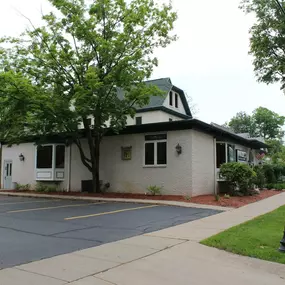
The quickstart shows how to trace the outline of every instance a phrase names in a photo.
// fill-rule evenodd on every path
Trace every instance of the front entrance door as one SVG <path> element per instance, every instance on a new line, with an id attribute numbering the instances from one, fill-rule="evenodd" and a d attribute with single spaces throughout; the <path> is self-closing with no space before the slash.
<path id="1" fill-rule="evenodd" d="M 4 163 L 4 171 L 3 175 L 4 181 L 4 189 L 11 189 L 12 187 L 12 161 L 10 160 L 5 160 Z"/>

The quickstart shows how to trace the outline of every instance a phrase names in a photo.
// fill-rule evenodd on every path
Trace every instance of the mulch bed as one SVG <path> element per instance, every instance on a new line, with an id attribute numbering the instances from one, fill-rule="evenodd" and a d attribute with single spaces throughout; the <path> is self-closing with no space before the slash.
<path id="1" fill-rule="evenodd" d="M 274 190 L 263 190 L 259 195 L 239 197 L 235 197 L 225 198 L 222 194 L 217 202 L 214 195 L 207 195 L 197 196 L 187 200 L 185 196 L 173 195 L 160 195 L 154 196 L 142 194 L 120 193 L 106 193 L 102 194 L 94 193 L 70 192 L 55 192 L 51 193 L 30 191 L 23 191 L 11 190 L 7 191 L 3 190 L 0 192 L 31 193 L 50 195 L 63 195 L 70 196 L 87 197 L 110 198 L 138 199 L 157 200 L 172 201 L 185 202 L 218 206 L 238 208 L 246 205 L 252 203 L 259 201 L 272 196 L 282 193 L 282 192 Z"/>

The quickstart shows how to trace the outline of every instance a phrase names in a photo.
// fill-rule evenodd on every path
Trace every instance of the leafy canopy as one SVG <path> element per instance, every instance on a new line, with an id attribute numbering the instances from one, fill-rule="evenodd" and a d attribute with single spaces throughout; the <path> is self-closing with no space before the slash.
<path id="1" fill-rule="evenodd" d="M 280 139 L 285 135 L 283 129 L 285 121 L 285 117 L 278 114 L 268 109 L 263 107 L 258 107 L 260 108 L 255 109 L 252 115 L 249 115 L 244 112 L 239 112 L 232 118 L 228 124 L 228 126 L 232 128 L 236 133 L 249 133 L 251 137 L 261 137 L 267 140 L 271 140 Z"/>
<path id="2" fill-rule="evenodd" d="M 242 0 L 241 7 L 246 13 L 254 13 L 256 21 L 250 31 L 251 36 L 250 43 L 250 53 L 254 58 L 253 64 L 256 75 L 259 81 L 264 82 L 268 84 L 278 82 L 281 84 L 281 89 L 285 88 L 284 66 L 285 58 L 285 0 Z"/>
<path id="3" fill-rule="evenodd" d="M 154 54 L 154 50 L 159 47 L 165 47 L 177 38 L 170 33 L 177 16 L 172 10 L 171 4 L 165 5 L 156 4 L 153 0 L 135 0 L 131 1 L 117 0 L 99 0 L 95 1 L 73 0 L 49 0 L 56 11 L 42 16 L 45 24 L 41 27 L 35 27 L 30 21 L 30 29 L 22 34 L 20 38 L 4 37 L 0 41 L 0 119 L 1 136 L 10 141 L 17 141 L 22 135 L 37 134 L 44 135 L 64 131 L 76 131 L 79 123 L 83 124 L 87 133 L 100 140 L 104 134 L 107 123 L 114 131 L 125 127 L 127 115 L 134 115 L 134 107 L 142 106 L 148 103 L 150 95 L 161 95 L 161 90 L 151 85 L 146 85 L 142 82 L 149 78 L 158 62 Z M 89 127 L 87 119 L 90 115 L 95 118 L 94 127 Z M 117 93 L 118 87 L 125 90 L 124 98 L 118 98 Z"/>

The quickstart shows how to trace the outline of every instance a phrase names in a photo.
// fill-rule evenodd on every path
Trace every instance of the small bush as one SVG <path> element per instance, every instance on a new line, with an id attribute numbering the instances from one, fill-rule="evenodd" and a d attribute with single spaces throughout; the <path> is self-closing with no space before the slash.
<path id="1" fill-rule="evenodd" d="M 255 174 L 256 172 L 256 176 L 253 180 L 253 183 L 260 188 L 264 188 L 265 184 L 266 184 L 266 180 L 265 176 L 264 169 L 263 167 L 258 165 L 259 166 L 255 166 L 254 168 Z"/>
<path id="2" fill-rule="evenodd" d="M 225 194 L 224 197 L 226 199 L 230 199 L 230 195 L 229 194 Z"/>
<path id="3" fill-rule="evenodd" d="M 147 187 L 147 189 L 150 194 L 155 196 L 156 195 L 160 195 L 161 193 L 161 191 L 162 187 L 154 185 L 150 185 L 152 186 Z"/>
<path id="4" fill-rule="evenodd" d="M 255 177 L 256 179 L 256 174 L 253 170 L 249 165 L 237 162 L 232 162 L 230 163 L 226 163 L 222 165 L 220 169 L 220 173 L 221 177 L 225 179 L 230 185 L 231 189 L 230 189 L 233 194 L 235 191 L 239 191 L 245 194 L 248 194 L 249 189 L 251 188 L 254 182 Z"/>
<path id="5" fill-rule="evenodd" d="M 215 197 L 215 201 L 217 201 L 217 203 L 220 199 L 220 196 L 216 194 Z"/>
<path id="6" fill-rule="evenodd" d="M 185 200 L 190 201 L 191 200 L 191 196 L 187 195 L 184 197 Z"/>
<path id="7" fill-rule="evenodd" d="M 29 184 L 21 184 L 17 183 L 16 186 L 16 190 L 21 191 L 27 191 L 31 189 L 31 185 Z"/>
<path id="8" fill-rule="evenodd" d="M 35 191 L 40 192 L 45 192 L 49 193 L 52 192 L 56 192 L 57 190 L 57 186 L 52 184 L 48 184 L 40 182 L 39 182 L 36 184 Z"/>
<path id="9" fill-rule="evenodd" d="M 272 184 L 274 183 L 271 183 L 267 184 L 267 189 L 271 190 L 272 189 L 279 191 L 283 191 L 285 188 L 285 183 L 278 183 Z"/>

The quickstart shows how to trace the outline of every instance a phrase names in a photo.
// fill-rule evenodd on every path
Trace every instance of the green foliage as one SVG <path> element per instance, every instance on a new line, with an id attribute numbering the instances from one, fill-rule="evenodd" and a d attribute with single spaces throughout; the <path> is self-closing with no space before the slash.
<path id="1" fill-rule="evenodd" d="M 226 199 L 230 199 L 231 196 L 229 194 L 225 194 L 224 197 Z"/>
<path id="2" fill-rule="evenodd" d="M 187 195 L 184 197 L 185 200 L 190 201 L 191 200 L 191 196 Z"/>
<path id="3" fill-rule="evenodd" d="M 107 121 L 111 130 L 117 132 L 126 126 L 127 115 L 135 116 L 135 108 L 148 104 L 150 96 L 160 96 L 164 93 L 155 86 L 144 83 L 151 75 L 158 62 L 153 52 L 156 48 L 165 47 L 177 38 L 171 32 L 177 16 L 170 4 L 159 4 L 152 0 L 100 0 L 96 1 L 80 0 L 48 0 L 56 11 L 42 16 L 44 24 L 41 28 L 32 26 L 19 38 L 7 37 L 0 39 L 0 139 L 10 143 L 18 142 L 24 137 L 31 135 L 41 137 L 43 141 L 49 135 L 60 132 L 67 133 L 74 144 L 78 147 L 82 162 L 92 174 L 96 190 L 100 190 L 99 167 L 100 144 L 106 132 Z M 80 141 L 83 132 L 78 132 L 78 124 L 83 124 L 88 143 L 89 151 L 85 154 Z M 89 126 L 88 117 L 94 117 L 94 125 Z"/>
<path id="4" fill-rule="evenodd" d="M 26 191 L 31 190 L 31 185 L 29 184 L 21 184 L 17 183 L 16 186 L 16 190 L 21 191 Z"/>
<path id="5" fill-rule="evenodd" d="M 283 191 L 285 188 L 285 183 L 270 183 L 266 185 L 268 187 L 266 188 L 270 190 L 272 189 L 280 191 Z"/>
<path id="6" fill-rule="evenodd" d="M 220 196 L 217 194 L 215 194 L 215 201 L 219 202 L 218 201 L 220 200 Z"/>
<path id="7" fill-rule="evenodd" d="M 279 263 L 285 264 L 285 254 L 277 251 L 280 244 L 280 240 L 282 239 L 284 223 L 285 210 L 285 206 L 284 206 L 272 212 L 240 225 L 231 228 L 219 234 L 202 241 L 201 243 L 205 245 L 221 249 L 244 256 L 248 256 Z"/>
<path id="8" fill-rule="evenodd" d="M 220 169 L 220 173 L 221 177 L 225 179 L 229 183 L 232 188 L 231 190 L 234 192 L 238 190 L 239 191 L 245 194 L 247 194 L 249 190 L 252 186 L 254 180 L 256 176 L 256 174 L 251 167 L 246 164 L 236 162 L 232 162 L 230 163 L 226 163 L 222 165 Z"/>
<path id="9" fill-rule="evenodd" d="M 48 192 L 46 193 L 56 192 L 58 188 L 57 187 L 56 185 L 44 183 L 43 182 L 39 182 L 36 184 L 35 191 L 40 192 Z"/>
<path id="10" fill-rule="evenodd" d="M 254 70 L 259 81 L 264 82 L 267 84 L 279 82 L 281 85 L 281 89 L 284 89 L 285 79 L 283 75 L 284 71 L 285 49 L 284 50 L 285 40 L 285 0 L 242 0 L 242 4 L 241 7 L 245 12 L 254 14 L 256 22 L 252 27 L 250 31 L 251 35 L 250 42 L 250 53 L 254 58 L 253 65 L 254 63 Z"/>
<path id="11" fill-rule="evenodd" d="M 151 185 L 147 187 L 147 189 L 150 194 L 155 196 L 156 195 L 161 195 L 161 193 L 162 187 L 155 185 Z"/>
<path id="12" fill-rule="evenodd" d="M 258 186 L 260 188 L 264 188 L 264 187 L 266 183 L 266 179 L 263 167 L 259 165 L 258 165 L 254 167 L 254 170 L 256 174 L 255 178 L 253 180 L 254 185 Z"/>
<path id="13" fill-rule="evenodd" d="M 267 140 L 271 140 L 271 144 L 273 144 L 277 147 L 278 143 L 272 142 L 272 140 L 280 141 L 284 134 L 283 128 L 285 121 L 285 117 L 278 114 L 268 109 L 263 107 L 258 107 L 260 108 L 255 109 L 252 115 L 248 115 L 244 112 L 239 112 L 232 118 L 228 124 L 228 126 L 232 128 L 235 133 L 249 133 L 251 137 L 261 137 Z"/>
<path id="14" fill-rule="evenodd" d="M 230 121 L 227 125 L 236 133 L 250 133 L 251 135 L 254 133 L 254 129 L 253 125 L 252 118 L 251 116 L 242 111 L 243 112 L 238 112 Z"/>

